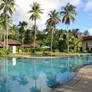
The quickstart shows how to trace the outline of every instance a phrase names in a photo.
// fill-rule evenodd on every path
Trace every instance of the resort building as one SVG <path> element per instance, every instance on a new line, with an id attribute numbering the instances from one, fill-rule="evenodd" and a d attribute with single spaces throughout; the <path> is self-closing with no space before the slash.
<path id="1" fill-rule="evenodd" d="M 80 49 L 82 51 L 87 50 L 88 52 L 92 52 L 92 36 L 84 35 L 77 35 L 77 38 L 81 40 L 82 41 L 82 45 Z"/>
<path id="2" fill-rule="evenodd" d="M 33 43 L 23 44 L 22 45 L 23 48 L 27 48 L 34 47 L 34 41 Z M 39 42 L 35 42 L 35 47 L 39 47 L 40 45 L 40 43 Z"/>
<path id="3" fill-rule="evenodd" d="M 21 43 L 19 41 L 15 40 L 9 40 L 8 43 L 9 46 L 12 46 L 12 53 L 15 54 L 16 52 L 16 48 L 17 46 L 21 46 Z"/>
<path id="4" fill-rule="evenodd" d="M 3 48 L 3 42 L 0 41 L 0 48 Z"/>
<path id="5" fill-rule="evenodd" d="M 12 47 L 12 53 L 16 53 L 16 47 L 21 46 L 21 43 L 19 41 L 15 40 L 9 40 L 8 42 L 8 46 L 11 47 Z M 4 48 L 4 44 L 6 47 L 6 43 L 2 42 L 0 42 L 0 48 Z"/>

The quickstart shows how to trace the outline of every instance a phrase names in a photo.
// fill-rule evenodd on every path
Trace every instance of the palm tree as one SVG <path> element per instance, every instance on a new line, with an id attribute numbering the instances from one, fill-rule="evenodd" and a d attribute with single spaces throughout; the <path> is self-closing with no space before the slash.
<path id="1" fill-rule="evenodd" d="M 15 6 L 14 8 L 15 4 L 15 1 L 13 0 L 1 0 L 0 7 L 0 11 L 4 11 L 2 13 L 4 16 L 4 27 L 7 33 L 7 50 L 8 48 L 8 26 L 9 28 L 8 24 L 9 25 L 8 21 L 11 17 L 13 15 L 13 11 L 15 11 Z"/>
<path id="2" fill-rule="evenodd" d="M 22 45 L 24 43 L 25 35 L 25 30 L 26 32 L 25 28 L 27 25 L 27 24 L 24 20 L 23 22 L 19 22 L 19 26 L 18 24 L 19 28 L 19 32 L 22 39 Z"/>
<path id="3" fill-rule="evenodd" d="M 37 19 L 38 19 L 42 18 L 40 16 L 40 14 L 43 14 L 42 10 L 44 10 L 40 8 L 40 4 L 36 2 L 34 2 L 33 5 L 30 5 L 31 8 L 32 9 L 27 12 L 31 14 L 31 15 L 29 19 L 33 21 L 34 21 L 35 29 L 34 42 L 34 49 L 35 47 L 36 35 L 37 28 L 36 30 Z"/>
<path id="4" fill-rule="evenodd" d="M 3 37 L 4 33 L 2 30 L 3 30 L 3 22 L 2 24 L 3 20 L 2 22 L 2 16 L 0 14 L 0 40 L 3 41 Z"/>
<path id="5" fill-rule="evenodd" d="M 5 43 L 7 34 L 6 29 L 6 23 L 5 16 L 7 16 L 7 22 L 10 23 L 11 23 L 11 19 L 10 16 L 7 15 L 3 13 L 1 13 L 0 18 L 1 31 L 1 35 L 2 33 L 4 37 L 3 36 L 4 42 L 4 49 L 5 47 Z"/>
<path id="6" fill-rule="evenodd" d="M 46 23 L 48 28 L 51 30 L 51 51 L 52 53 L 52 49 L 53 39 L 53 35 L 56 28 L 56 26 L 59 22 L 60 21 L 59 17 L 59 13 L 55 10 L 52 11 L 51 10 L 49 14 L 48 14 L 50 18 L 48 19 Z"/>
<path id="7" fill-rule="evenodd" d="M 77 16 L 75 15 L 77 15 L 75 8 L 77 8 L 71 4 L 68 3 L 65 7 L 61 8 L 64 10 L 60 12 L 61 16 L 62 18 L 63 16 L 62 21 L 63 24 L 64 22 L 67 26 L 67 48 L 69 53 L 69 42 L 68 39 L 69 41 L 68 36 L 68 28 L 70 24 L 70 21 L 74 22 L 75 20 L 74 16 L 73 15 Z"/>

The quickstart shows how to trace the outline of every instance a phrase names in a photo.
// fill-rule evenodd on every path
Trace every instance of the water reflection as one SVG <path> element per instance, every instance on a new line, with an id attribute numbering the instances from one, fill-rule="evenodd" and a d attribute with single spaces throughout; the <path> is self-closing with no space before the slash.
<path id="1" fill-rule="evenodd" d="M 8 81 L 8 80 L 7 76 L 6 78 L 0 79 L 0 92 L 11 92 L 11 86 Z"/>
<path id="2" fill-rule="evenodd" d="M 19 84 L 19 85 L 23 85 L 24 86 L 28 84 L 28 82 L 27 78 L 24 77 L 26 76 L 22 76 L 17 80 Z"/>
<path id="3" fill-rule="evenodd" d="M 12 65 L 15 66 L 16 66 L 16 58 L 12 58 Z"/>
<path id="4" fill-rule="evenodd" d="M 46 89 L 47 88 L 52 88 L 56 86 L 57 85 L 61 85 L 61 86 L 65 83 L 70 79 L 75 76 L 75 73 L 73 71 L 80 65 L 82 65 L 92 63 L 92 56 L 90 55 L 86 56 L 75 56 L 71 58 L 70 57 L 68 58 L 48 59 L 26 59 L 10 58 L 0 58 L 0 64 L 1 68 L 0 75 L 0 92 L 39 92 Z"/>

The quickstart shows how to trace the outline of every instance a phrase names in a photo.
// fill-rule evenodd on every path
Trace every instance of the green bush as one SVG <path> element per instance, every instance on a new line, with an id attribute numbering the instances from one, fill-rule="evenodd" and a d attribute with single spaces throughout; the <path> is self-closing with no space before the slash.
<path id="1" fill-rule="evenodd" d="M 55 52 L 59 52 L 59 49 L 55 49 Z"/>
<path id="2" fill-rule="evenodd" d="M 70 49 L 70 52 L 73 53 L 76 51 L 74 49 Z"/>
<path id="3" fill-rule="evenodd" d="M 69 51 L 66 49 L 64 49 L 63 52 L 67 53 Z"/>
<path id="4" fill-rule="evenodd" d="M 34 49 L 36 49 L 36 51 L 43 51 L 43 48 L 42 47 L 38 47 Z"/>
<path id="5" fill-rule="evenodd" d="M 83 50 L 84 54 L 85 53 L 89 52 L 87 50 Z"/>
<path id="6" fill-rule="evenodd" d="M 12 47 L 9 47 L 8 49 L 8 53 L 7 54 L 13 53 L 12 52 Z"/>
<path id="7" fill-rule="evenodd" d="M 0 56 L 6 56 L 8 54 L 3 50 L 5 49 L 0 49 Z"/>

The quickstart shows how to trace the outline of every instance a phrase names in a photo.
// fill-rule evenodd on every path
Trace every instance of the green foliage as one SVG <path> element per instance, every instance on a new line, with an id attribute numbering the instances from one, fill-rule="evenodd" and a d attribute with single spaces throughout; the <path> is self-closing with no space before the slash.
<path id="1" fill-rule="evenodd" d="M 6 56 L 8 54 L 3 50 L 5 49 L 0 49 L 0 56 Z"/>
<path id="2" fill-rule="evenodd" d="M 71 4 L 68 3 L 65 7 L 61 8 L 65 11 L 61 11 L 60 13 L 62 18 L 63 16 L 62 20 L 62 23 L 65 23 L 66 25 L 70 25 L 70 19 L 73 23 L 75 21 L 75 17 L 74 19 L 73 15 L 77 15 L 75 8 L 77 8 Z"/>
<path id="3" fill-rule="evenodd" d="M 38 47 L 37 46 L 36 51 L 43 51 L 43 48 L 42 47 Z"/>
<path id="4" fill-rule="evenodd" d="M 89 52 L 87 50 L 83 50 L 84 54 L 85 53 Z"/>
<path id="5" fill-rule="evenodd" d="M 55 52 L 59 52 L 59 49 L 55 49 Z"/>
<path id="6" fill-rule="evenodd" d="M 68 3 L 64 8 L 63 6 L 61 13 L 59 14 L 60 13 L 56 10 L 50 11 L 49 15 L 49 19 L 47 19 L 46 24 L 46 29 L 40 30 L 38 29 L 37 24 L 37 20 L 42 18 L 41 17 L 40 14 L 43 14 L 43 9 L 41 9 L 40 4 L 36 2 L 35 2 L 31 5 L 30 6 L 31 9 L 27 12 L 30 14 L 30 18 L 29 19 L 34 22 L 34 26 L 33 24 L 32 27 L 29 28 L 27 24 L 29 24 L 28 23 L 24 21 L 20 22 L 19 21 L 19 25 L 15 25 L 11 24 L 11 17 L 13 13 L 14 10 L 15 12 L 15 7 L 14 9 L 15 4 L 14 0 L 2 0 L 2 2 L 0 4 L 0 10 L 2 11 L 0 17 L 0 40 L 3 41 L 8 41 L 4 38 L 15 40 L 16 40 L 20 41 L 23 44 L 32 43 L 33 41 L 36 42 L 36 39 L 39 43 L 40 41 L 40 46 L 36 48 L 26 48 L 18 47 L 17 50 L 17 52 L 20 48 L 23 52 L 24 53 L 31 53 L 35 51 L 35 49 L 37 53 L 41 53 L 45 50 L 41 47 L 45 46 L 49 46 L 52 47 L 48 50 L 54 51 L 52 53 L 64 52 L 65 54 L 68 50 L 67 49 L 68 46 L 70 50 L 70 52 L 74 53 L 78 52 L 78 48 L 81 47 L 82 44 L 80 40 L 76 38 L 76 35 L 80 34 L 78 27 L 77 29 L 67 30 L 60 29 L 56 29 L 57 24 L 61 23 L 60 22 L 60 15 L 62 19 L 62 23 L 65 23 L 66 25 L 70 25 L 71 20 L 73 23 L 75 20 L 74 16 L 78 15 L 77 14 L 75 9 L 77 8 L 71 4 Z M 12 48 L 9 47 L 8 51 L 4 51 L 4 49 L 0 49 L 0 51 L 1 55 L 10 54 L 12 53 Z M 86 31 L 82 34 L 89 35 L 88 31 Z M 6 32 L 6 29 L 8 26 L 9 32 L 8 31 Z M 5 8 L 7 10 L 7 14 L 5 10 Z M 7 32 L 9 33 L 8 37 L 7 35 Z M 7 6 L 8 4 L 8 8 L 6 8 Z M 86 52 L 88 51 L 83 51 Z"/>
<path id="7" fill-rule="evenodd" d="M 28 25 L 27 24 L 24 20 L 23 22 L 19 22 L 19 26 L 18 24 L 19 28 L 19 35 L 20 33 L 19 37 L 21 38 L 22 45 L 24 42 L 26 29 L 24 28 Z"/>

